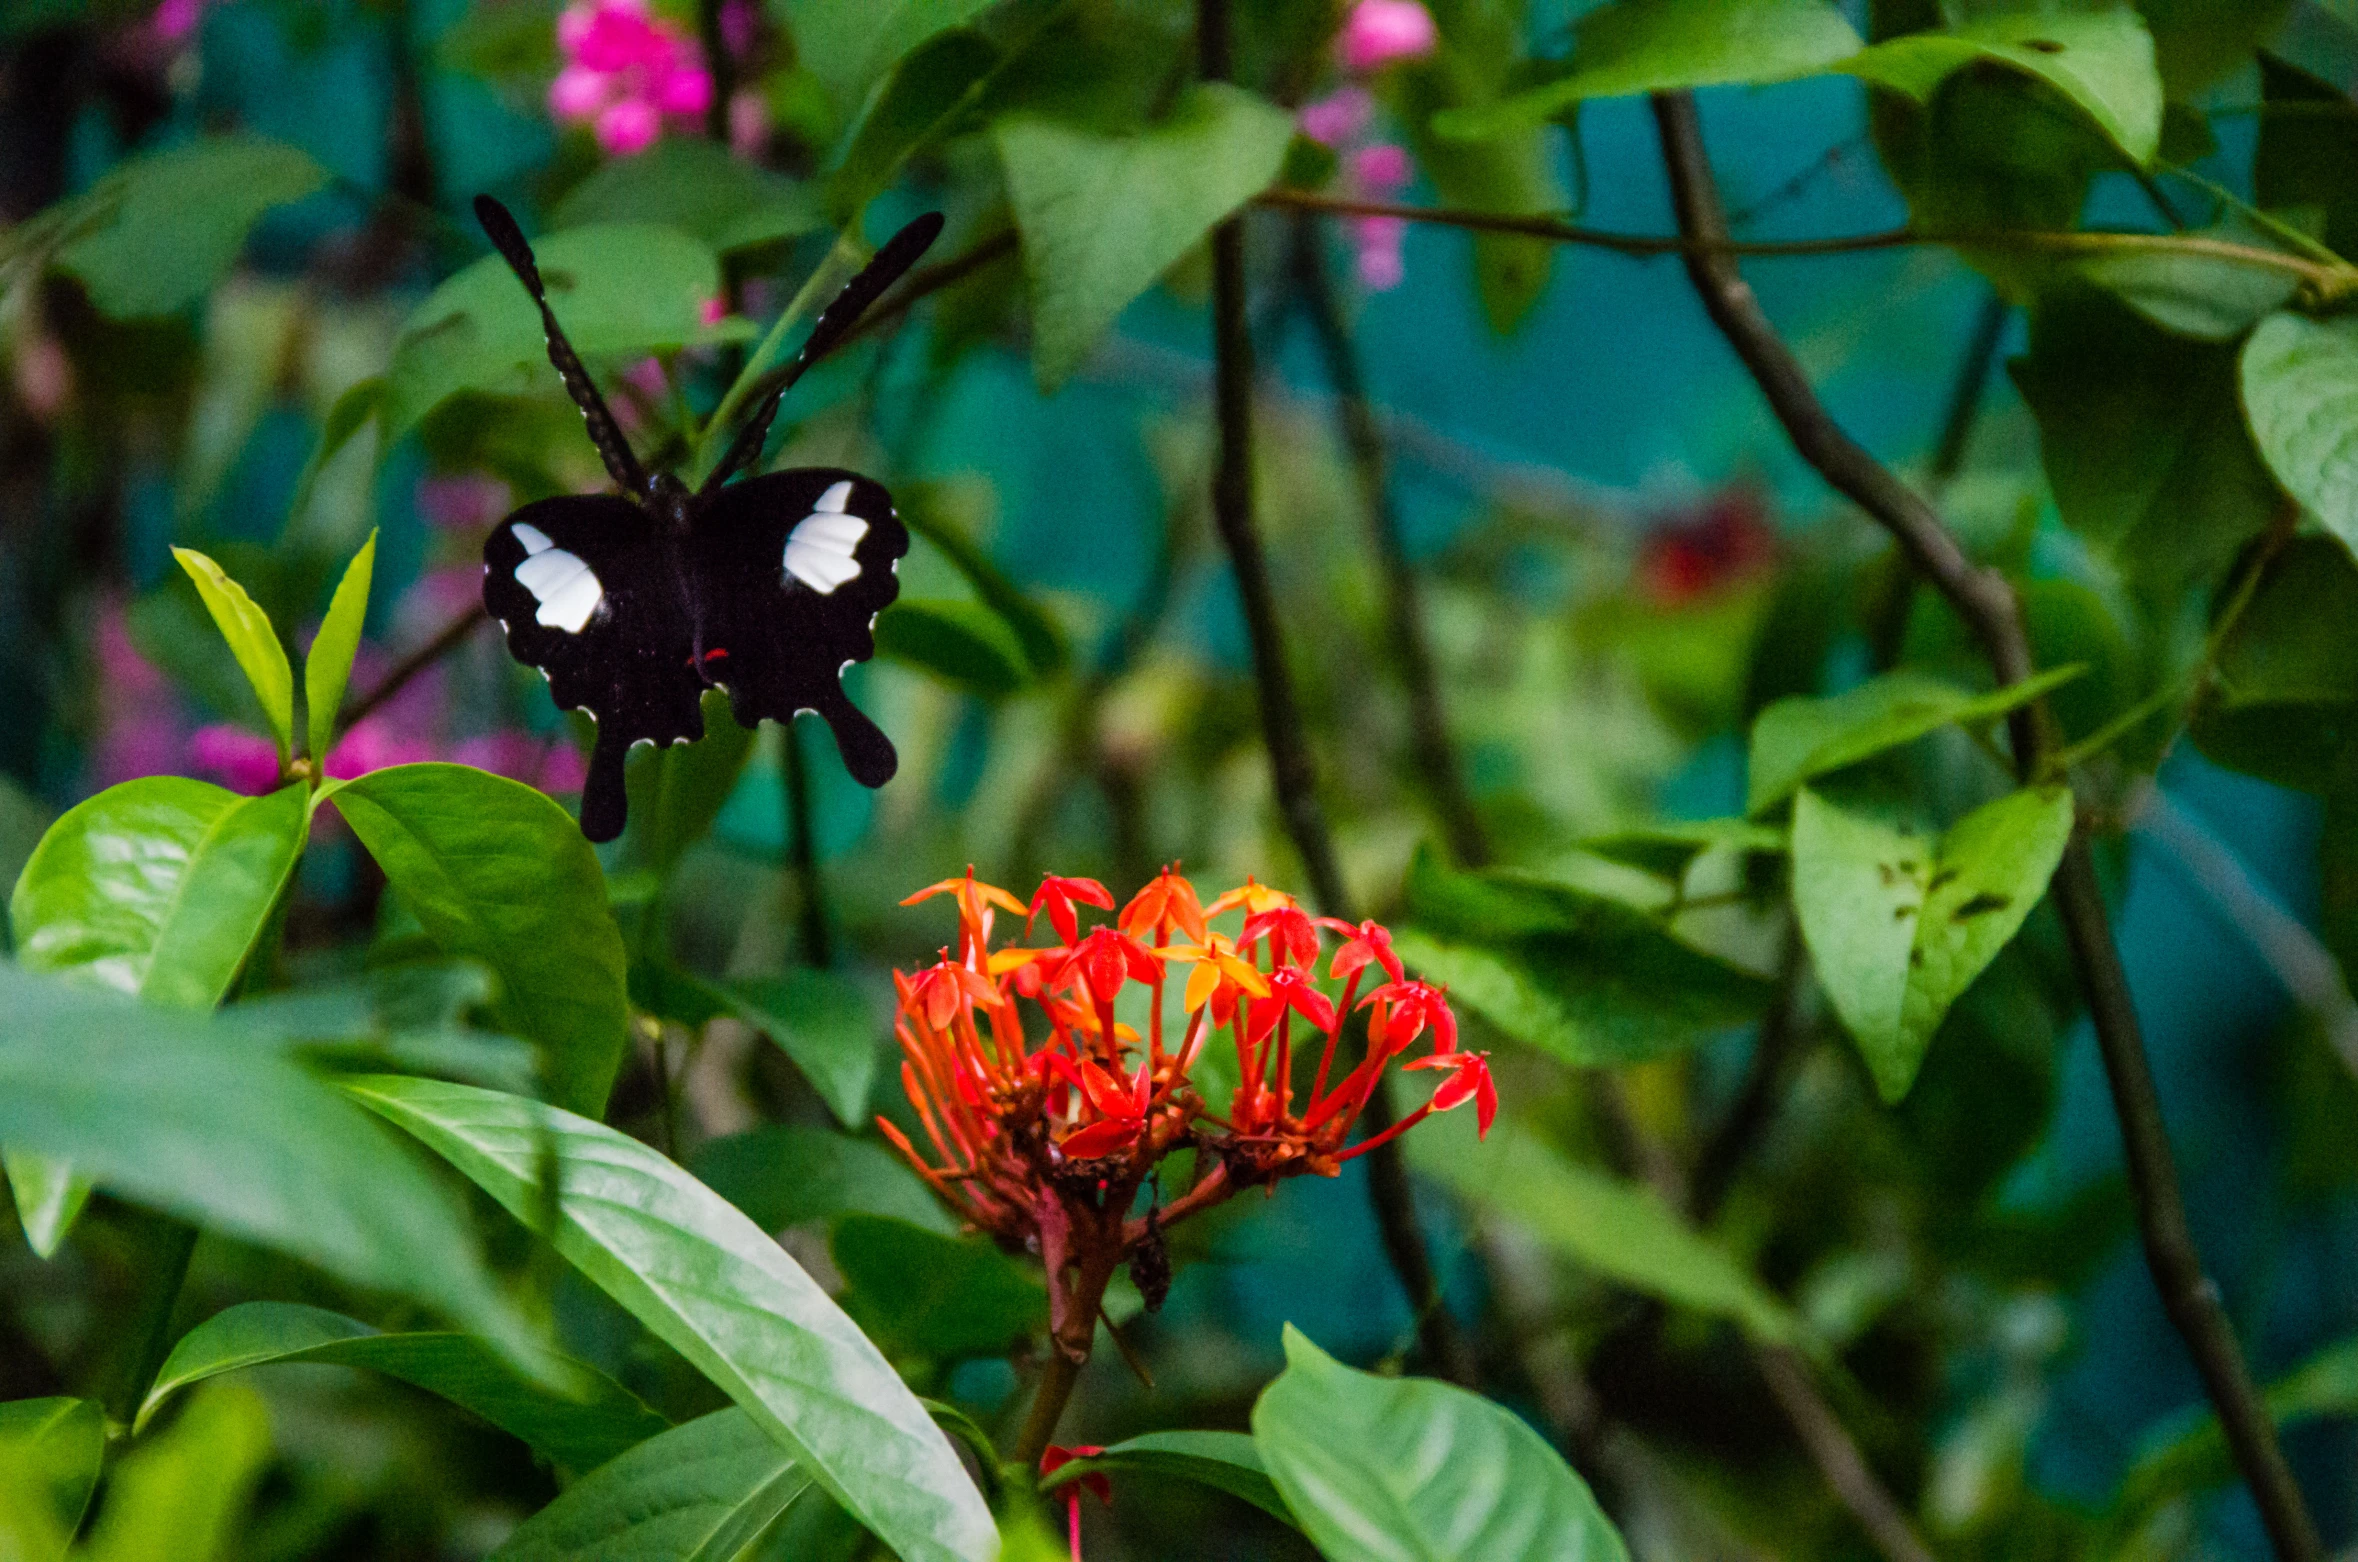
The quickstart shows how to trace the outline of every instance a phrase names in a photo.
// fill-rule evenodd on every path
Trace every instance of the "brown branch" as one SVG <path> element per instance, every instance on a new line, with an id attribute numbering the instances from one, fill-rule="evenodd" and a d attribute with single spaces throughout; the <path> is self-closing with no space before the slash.
<path id="1" fill-rule="evenodd" d="M 1253 359 L 1247 312 L 1243 219 L 1234 215 L 1212 230 L 1215 400 L 1219 437 L 1212 486 L 1213 520 L 1231 561 L 1250 643 L 1264 737 L 1279 811 L 1304 865 L 1314 899 L 1325 914 L 1349 919 L 1349 899 L 1317 792 L 1315 769 L 1285 654 L 1283 636 L 1254 515 L 1252 475 Z M 1412 1306 L 1424 1355 L 1435 1370 L 1461 1383 L 1473 1380 L 1471 1355 L 1441 1299 L 1396 1138 L 1367 1154 L 1370 1198 L 1386 1255 Z M 1205 81 L 1228 81 L 1234 77 L 1227 0 L 1197 0 L 1198 72 Z M 1363 1118 L 1372 1137 L 1397 1119 L 1388 1077 L 1370 1098 Z"/>
<path id="2" fill-rule="evenodd" d="M 2087 838 L 2075 831 L 2051 887 L 2094 1026 L 2121 1129 L 2146 1258 L 2162 1300 L 2194 1360 L 2278 1557 L 2304 1562 L 2322 1555 L 2318 1536 L 2251 1378 L 2214 1284 L 2205 1273 L 2185 1216 L 2167 1135 L 2130 992 L 2112 938 Z M 1882 524 L 1978 638 L 2001 685 L 2028 675 L 2033 662 L 2014 591 L 2002 575 L 1969 562 L 1931 509 L 1833 422 L 1724 247 L 1727 228 L 1690 95 L 1657 95 L 1655 111 L 1681 234 L 1693 242 L 1685 267 L 1708 313 L 1745 363 L 1799 453 L 1831 484 Z M 2010 721 L 2015 763 L 2025 777 L 2038 773 L 2047 740 L 2043 712 L 2027 708 Z"/>
<path id="3" fill-rule="evenodd" d="M 2339 296 L 2358 284 L 2358 268 L 2198 235 L 2099 231 L 1988 230 L 1945 233 L 1904 227 L 1863 234 L 1783 241 L 1747 241 L 1730 238 L 1723 222 L 1717 235 L 1658 236 L 1594 229 L 1558 219 L 1350 198 L 1278 186 L 1255 197 L 1257 205 L 1335 215 L 1389 217 L 1479 231 L 1518 234 L 1645 259 L 1669 255 L 1765 258 L 1825 257 L 1901 248 L 1939 246 L 2016 249 L 2079 257 L 2136 252 L 2205 257 L 2290 274 L 2326 296 Z"/>
<path id="4" fill-rule="evenodd" d="M 400 692 L 414 678 L 465 642 L 489 616 L 480 599 L 456 616 L 426 642 L 400 660 L 370 689 L 348 702 L 336 723 L 339 736 L 364 720 Z"/>
<path id="5" fill-rule="evenodd" d="M 1463 778 L 1447 724 L 1426 629 L 1419 578 L 1408 557 L 1390 485 L 1384 435 L 1366 391 L 1357 353 L 1335 297 L 1319 227 L 1307 214 L 1295 218 L 1292 255 L 1295 287 L 1319 344 L 1334 393 L 1337 423 L 1350 456 L 1385 589 L 1385 618 L 1409 701 L 1411 756 L 1454 855 L 1462 866 L 1479 867 L 1491 860 L 1491 846 Z"/>

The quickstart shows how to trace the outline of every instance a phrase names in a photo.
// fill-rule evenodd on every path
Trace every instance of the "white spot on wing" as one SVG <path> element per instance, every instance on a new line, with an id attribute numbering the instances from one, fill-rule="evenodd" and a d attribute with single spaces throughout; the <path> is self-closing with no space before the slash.
<path id="1" fill-rule="evenodd" d="M 551 539 L 537 528 L 520 522 L 511 528 L 513 536 L 524 546 L 528 555 L 537 555 L 553 546 Z"/>
<path id="2" fill-rule="evenodd" d="M 812 513 L 794 527 L 787 539 L 783 553 L 783 570 L 821 594 L 829 594 L 859 576 L 862 569 L 853 554 L 870 529 L 866 519 L 844 512 L 853 486 L 848 479 L 833 484 L 818 500 Z"/>
<path id="3" fill-rule="evenodd" d="M 547 538 L 535 532 L 542 545 L 515 568 L 515 579 L 532 593 L 539 605 L 535 621 L 545 626 L 559 627 L 568 633 L 579 633 L 603 600 L 602 585 L 584 562 L 575 555 L 549 545 Z M 532 528 L 517 527 L 519 534 Z"/>

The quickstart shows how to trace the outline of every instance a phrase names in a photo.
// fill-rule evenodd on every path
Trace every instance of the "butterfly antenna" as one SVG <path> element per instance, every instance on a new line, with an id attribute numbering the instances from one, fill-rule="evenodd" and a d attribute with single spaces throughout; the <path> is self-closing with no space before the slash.
<path id="1" fill-rule="evenodd" d="M 613 480 L 634 499 L 645 492 L 647 479 L 613 415 L 560 326 L 548 302 L 535 256 L 511 213 L 490 195 L 477 195 L 472 205 L 479 224 L 540 309 L 549 358 L 570 396 L 584 416 L 590 438 Z"/>
<path id="2" fill-rule="evenodd" d="M 846 340 L 867 309 L 918 261 L 939 236 L 944 224 L 943 215 L 935 211 L 918 217 L 896 233 L 822 311 L 801 349 L 781 374 L 778 382 L 747 420 L 699 492 L 707 495 L 718 489 L 727 478 L 758 460 L 784 395 L 814 365 Z"/>

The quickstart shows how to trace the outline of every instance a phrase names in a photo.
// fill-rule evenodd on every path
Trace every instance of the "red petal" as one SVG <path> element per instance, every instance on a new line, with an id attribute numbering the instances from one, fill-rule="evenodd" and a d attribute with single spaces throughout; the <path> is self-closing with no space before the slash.
<path id="1" fill-rule="evenodd" d="M 1477 1108 L 1478 1138 L 1485 1138 L 1496 1117 L 1498 1106 L 1498 1098 L 1494 1082 L 1486 1065 L 1482 1069 L 1477 1092 Z"/>
<path id="2" fill-rule="evenodd" d="M 1060 1144 L 1064 1154 L 1071 1159 L 1094 1159 L 1117 1152 L 1135 1142 L 1140 1130 L 1137 1121 L 1120 1121 L 1109 1119 L 1083 1127 L 1067 1136 Z"/>

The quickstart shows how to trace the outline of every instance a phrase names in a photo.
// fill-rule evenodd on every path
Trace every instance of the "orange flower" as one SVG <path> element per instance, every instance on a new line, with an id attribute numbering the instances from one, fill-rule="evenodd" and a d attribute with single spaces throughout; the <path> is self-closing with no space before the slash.
<path id="1" fill-rule="evenodd" d="M 1113 909 L 1113 898 L 1104 885 L 1092 879 L 1049 875 L 1044 878 L 1029 907 L 1025 926 L 1028 937 L 1034 920 L 1044 908 L 1052 924 L 1066 945 L 1076 942 L 1078 924 L 1074 904 L 1075 900 L 1106 910 Z"/>
<path id="2" fill-rule="evenodd" d="M 1160 929 L 1174 927 L 1201 946 L 1207 939 L 1206 915 L 1190 882 L 1177 874 L 1175 864 L 1166 867 L 1124 907 L 1118 920 L 1122 931 L 1135 937 L 1162 936 Z"/>
<path id="3" fill-rule="evenodd" d="M 1269 980 L 1249 961 L 1238 955 L 1235 945 L 1223 935 L 1209 932 L 1201 949 L 1174 947 L 1158 951 L 1164 959 L 1196 964 L 1183 994 L 1183 1005 L 1190 1014 L 1212 1002 L 1214 1023 L 1225 1024 L 1239 994 L 1257 998 L 1269 996 Z"/>
<path id="4" fill-rule="evenodd" d="M 917 1004 L 929 1025 L 937 1031 L 952 1025 L 962 1007 L 978 1003 L 992 1008 L 1005 1001 L 996 986 L 980 973 L 950 960 L 948 949 L 943 948 L 939 962 L 918 975 L 912 983 Z"/>
<path id="5" fill-rule="evenodd" d="M 1293 906 L 1297 903 L 1291 894 L 1258 883 L 1249 875 L 1245 884 L 1222 894 L 1204 911 L 1206 916 L 1217 916 L 1241 906 L 1251 915 Z"/>
<path id="6" fill-rule="evenodd" d="M 1250 915 L 1240 935 L 1239 943 L 1249 949 L 1256 941 L 1266 939 L 1275 963 L 1307 967 L 1315 962 L 1320 946 L 1316 920 L 1296 906 L 1289 905 Z"/>
<path id="7" fill-rule="evenodd" d="M 1403 1065 L 1405 1069 L 1450 1069 L 1450 1074 L 1435 1091 L 1428 1109 L 1436 1111 L 1449 1111 L 1471 1099 L 1477 1103 L 1478 1137 L 1485 1137 L 1496 1116 L 1499 1101 L 1487 1061 L 1488 1053 L 1434 1053 Z"/>

